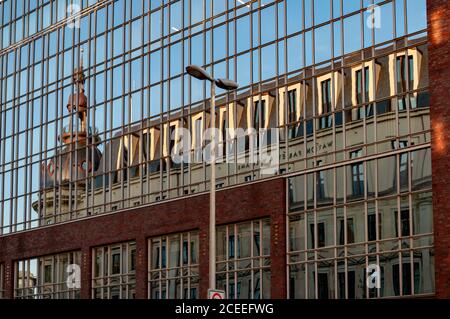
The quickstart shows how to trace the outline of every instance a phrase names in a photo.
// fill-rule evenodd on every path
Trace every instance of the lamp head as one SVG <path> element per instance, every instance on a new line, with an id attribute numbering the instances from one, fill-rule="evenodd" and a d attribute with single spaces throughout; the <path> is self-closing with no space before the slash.
<path id="1" fill-rule="evenodd" d="M 202 68 L 198 66 L 194 65 L 189 65 L 191 66 L 186 67 L 186 72 L 190 75 L 200 80 L 205 80 L 214 81 L 214 79 Z"/>
<path id="2" fill-rule="evenodd" d="M 238 83 L 228 79 L 219 79 L 217 80 L 216 81 L 216 85 L 220 88 L 228 91 L 235 90 L 239 87 Z"/>

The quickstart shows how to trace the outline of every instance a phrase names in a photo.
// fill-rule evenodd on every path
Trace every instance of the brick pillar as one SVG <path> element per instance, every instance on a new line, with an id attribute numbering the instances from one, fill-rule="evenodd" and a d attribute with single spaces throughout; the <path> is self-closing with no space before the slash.
<path id="1" fill-rule="evenodd" d="M 92 252 L 90 248 L 91 247 L 84 247 L 81 252 L 82 253 L 81 268 L 81 290 L 80 295 L 81 299 L 91 299 L 92 294 L 91 291 L 92 284 L 91 280 L 92 276 Z"/>
<path id="2" fill-rule="evenodd" d="M 208 297 L 207 294 L 209 287 L 209 225 L 207 224 L 201 227 L 199 231 L 199 280 L 200 280 L 199 285 L 199 299 L 205 299 Z"/>
<path id="3" fill-rule="evenodd" d="M 4 297 L 7 299 L 13 299 L 14 295 L 14 262 L 11 260 L 6 260 L 4 264 L 4 285 L 5 293 Z"/>
<path id="4" fill-rule="evenodd" d="M 148 258 L 147 241 L 145 237 L 136 239 L 137 258 L 136 263 L 136 299 L 148 299 L 148 275 L 147 262 Z"/>
<path id="5" fill-rule="evenodd" d="M 450 30 L 449 26 L 450 16 L 450 2 L 446 0 L 427 0 L 429 39 L 429 69 L 431 104 L 432 152 L 433 198 L 433 204 L 435 244 L 435 268 L 436 298 L 450 298 L 450 188 L 449 184 L 450 178 L 450 105 L 448 96 L 450 91 Z"/>
<path id="6" fill-rule="evenodd" d="M 286 195 L 285 179 L 281 179 L 274 184 L 276 187 L 272 195 L 274 197 L 271 205 L 275 208 L 272 212 L 271 217 L 271 294 L 271 299 L 287 299 L 287 287 L 286 280 L 287 276 L 286 263 L 287 258 L 286 235 L 286 214 L 285 193 Z"/>

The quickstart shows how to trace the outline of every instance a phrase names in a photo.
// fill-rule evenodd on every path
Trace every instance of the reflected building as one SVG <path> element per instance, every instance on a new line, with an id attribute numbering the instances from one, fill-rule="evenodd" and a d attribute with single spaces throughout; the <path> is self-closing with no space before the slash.
<path id="1" fill-rule="evenodd" d="M 436 210 L 432 109 L 435 69 L 430 69 L 433 47 L 425 13 L 428 0 L 386 1 L 380 5 L 383 28 L 371 29 L 363 22 L 371 12 L 367 2 L 295 0 L 227 1 L 192 0 L 148 1 L 82 1 L 79 27 L 71 27 L 72 18 L 60 11 L 59 1 L 43 0 L 36 5 L 24 0 L 25 7 L 8 0 L 0 4 L 2 21 L 0 59 L 2 69 L 0 175 L 0 243 L 9 254 L 0 253 L 0 295 L 8 298 L 205 299 L 208 287 L 209 194 L 211 170 L 205 150 L 210 142 L 207 130 L 214 125 L 218 130 L 219 160 L 216 165 L 217 211 L 217 289 L 223 289 L 229 299 L 297 298 L 306 299 L 346 299 L 441 296 L 439 259 L 435 222 L 442 212 Z M 211 123 L 209 85 L 189 77 L 184 71 L 189 64 L 200 64 L 216 77 L 235 79 L 241 86 L 234 92 L 217 91 L 215 123 Z M 68 287 L 68 279 L 74 274 L 70 265 L 80 266 L 80 287 Z M 368 286 L 368 269 L 378 268 L 380 286 Z M 265 151 L 273 158 L 269 171 L 260 157 Z M 28 23 L 22 35 L 12 36 L 9 30 L 20 29 L 22 20 Z M 28 246 L 28 235 L 39 245 Z"/>

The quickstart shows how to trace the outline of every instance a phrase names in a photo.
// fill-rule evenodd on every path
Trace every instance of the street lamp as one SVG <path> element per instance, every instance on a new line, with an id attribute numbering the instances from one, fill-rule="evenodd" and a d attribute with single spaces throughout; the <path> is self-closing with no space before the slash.
<path id="1" fill-rule="evenodd" d="M 209 241 L 209 289 L 215 289 L 216 285 L 216 281 L 215 277 L 216 273 L 216 197 L 216 179 L 215 168 L 216 160 L 215 125 L 215 89 L 216 85 L 220 88 L 228 91 L 235 90 L 240 86 L 235 82 L 228 79 L 215 79 L 202 68 L 195 65 L 186 66 L 186 72 L 194 78 L 204 81 L 206 80 L 211 82 L 211 102 L 210 106 L 211 120 L 211 154 L 211 185 L 210 196 Z"/>

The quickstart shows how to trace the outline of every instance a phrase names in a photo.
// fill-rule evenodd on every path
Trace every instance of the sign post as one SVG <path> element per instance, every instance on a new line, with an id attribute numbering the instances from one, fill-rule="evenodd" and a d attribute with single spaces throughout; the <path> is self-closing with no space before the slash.
<path id="1" fill-rule="evenodd" d="M 221 300 L 225 299 L 225 291 L 222 290 L 210 289 L 208 291 L 208 299 L 217 299 Z"/>

